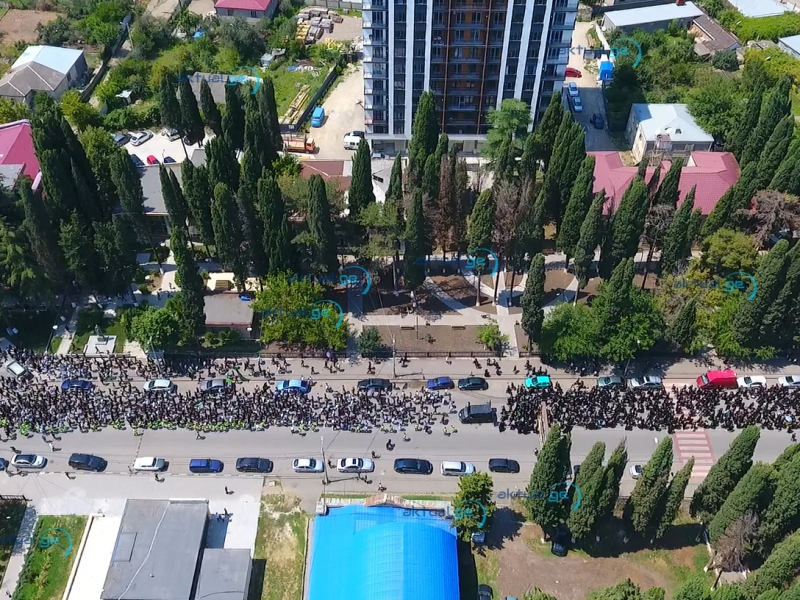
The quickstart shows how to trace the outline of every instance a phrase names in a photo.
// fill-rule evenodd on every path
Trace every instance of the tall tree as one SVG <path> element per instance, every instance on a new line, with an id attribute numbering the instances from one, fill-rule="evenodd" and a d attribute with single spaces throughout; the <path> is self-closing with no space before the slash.
<path id="1" fill-rule="evenodd" d="M 564 110 L 560 91 L 556 91 L 552 96 L 543 116 L 535 132 L 538 137 L 541 144 L 542 152 L 542 158 L 545 172 L 547 170 L 556 144 L 556 137 L 565 114 L 569 114 Z"/>
<path id="2" fill-rule="evenodd" d="M 545 258 L 543 254 L 537 254 L 532 260 L 521 302 L 522 310 L 521 326 L 529 338 L 529 349 L 532 349 L 532 343 L 540 340 L 542 325 L 544 321 L 544 313 L 543 306 L 544 302 L 546 273 L 545 272 Z"/>
<path id="3" fill-rule="evenodd" d="M 375 196 L 373 187 L 371 165 L 371 153 L 369 144 L 366 140 L 362 138 L 353 159 L 352 170 L 352 177 L 348 194 L 348 205 L 350 213 L 351 219 L 357 219 L 362 210 L 375 201 Z"/>
<path id="4" fill-rule="evenodd" d="M 217 183 L 214 192 L 214 200 L 212 204 L 212 220 L 216 243 L 217 252 L 223 264 L 233 271 L 236 287 L 241 292 L 246 291 L 247 272 L 240 248 L 240 232 L 242 231 L 237 212 L 237 208 L 230 190 L 224 183 Z"/>
<path id="5" fill-rule="evenodd" d="M 101 281 L 101 262 L 93 245 L 93 237 L 91 232 L 77 212 L 73 212 L 70 220 L 61 223 L 59 241 L 68 270 L 73 274 L 78 285 L 88 290 L 95 292 L 99 290 Z"/>
<path id="6" fill-rule="evenodd" d="M 771 182 L 776 174 L 781 163 L 787 155 L 792 138 L 794 129 L 794 117 L 790 115 L 780 120 L 766 143 L 765 147 L 761 151 L 757 169 L 758 173 L 758 180 L 757 189 L 765 189 Z"/>
<path id="7" fill-rule="evenodd" d="M 222 127 L 224 136 L 227 138 L 230 145 L 234 150 L 239 150 L 243 148 L 244 140 L 244 134 L 245 118 L 239 86 L 225 86 L 225 111 L 222 118 Z"/>
<path id="8" fill-rule="evenodd" d="M 654 536 L 658 539 L 662 538 L 666 532 L 673 523 L 678 514 L 681 505 L 684 499 L 684 494 L 690 480 L 695 460 L 694 455 L 690 459 L 674 477 L 670 482 L 663 498 L 663 505 L 659 511 L 659 522 Z"/>
<path id="9" fill-rule="evenodd" d="M 637 480 L 626 510 L 629 515 L 631 525 L 634 531 L 643 536 L 654 536 L 656 531 L 660 524 L 658 520 L 658 508 L 664 500 L 666 492 L 673 461 L 672 437 L 664 436 L 649 461 L 644 467 L 641 477 Z"/>
<path id="10" fill-rule="evenodd" d="M 752 465 L 753 454 L 760 436 L 760 429 L 755 426 L 749 426 L 742 430 L 719 460 L 711 467 L 705 479 L 695 491 L 690 504 L 690 513 L 703 523 L 708 523 L 718 511 L 725 500 L 748 471 Z"/>
<path id="11" fill-rule="evenodd" d="M 280 129 L 274 85 L 272 78 L 267 76 L 261 78 L 261 84 L 257 94 L 259 102 L 261 106 L 269 136 L 269 140 L 275 153 L 283 149 L 283 141 Z"/>
<path id="12" fill-rule="evenodd" d="M 598 520 L 608 521 L 612 516 L 619 496 L 621 479 L 625 473 L 628 460 L 628 456 L 624 439 L 617 446 L 610 457 L 604 471 L 603 483 L 599 494 L 598 507 Z"/>
<path id="13" fill-rule="evenodd" d="M 397 153 L 394 160 L 390 177 L 389 187 L 386 195 L 386 199 L 398 202 L 402 201 L 403 195 L 403 187 L 402 180 L 403 176 L 402 167 L 402 157 L 400 153 Z"/>
<path id="14" fill-rule="evenodd" d="M 774 550 L 760 568 L 751 574 L 743 585 L 748 597 L 754 598 L 771 589 L 782 589 L 795 578 L 797 571 L 797 566 L 800 562 L 800 532 L 796 532 L 776 546 Z"/>
<path id="15" fill-rule="evenodd" d="M 204 166 L 198 168 L 187 158 L 182 164 L 181 173 L 184 194 L 191 217 L 200 235 L 201 240 L 207 248 L 215 243 L 211 213 L 212 194 L 207 174 L 207 170 Z"/>
<path id="16" fill-rule="evenodd" d="M 439 126 L 437 122 L 435 108 L 435 99 L 432 91 L 424 92 L 420 97 L 412 125 L 412 136 L 408 151 L 409 161 L 408 169 L 410 178 L 418 185 L 421 181 L 426 160 L 435 150 L 437 144 L 439 132 Z"/>
<path id="17" fill-rule="evenodd" d="M 115 150 L 113 140 L 105 129 L 90 127 L 81 134 L 80 141 L 84 149 L 97 183 L 99 201 L 102 205 L 104 214 L 110 215 L 117 203 L 116 192 L 111 176 L 109 161 L 109 157 Z"/>
<path id="18" fill-rule="evenodd" d="M 737 519 L 748 513 L 762 514 L 771 497 L 774 487 L 775 472 L 769 464 L 757 463 L 752 466 L 730 494 L 708 525 L 709 536 L 712 542 L 717 541 Z"/>
<path id="19" fill-rule="evenodd" d="M 694 185 L 675 214 L 665 234 L 660 260 L 661 274 L 665 275 L 674 274 L 680 267 L 687 255 L 687 240 L 688 228 L 694 206 L 696 187 Z"/>
<path id="20" fill-rule="evenodd" d="M 165 73 L 160 82 L 158 94 L 159 113 L 162 126 L 172 129 L 175 129 L 182 134 L 184 133 L 184 124 L 180 105 L 176 96 L 176 91 L 170 75 Z"/>
<path id="21" fill-rule="evenodd" d="M 725 150 L 732 152 L 737 159 L 741 162 L 742 155 L 749 139 L 758 124 L 762 108 L 764 90 L 764 86 L 759 86 L 750 92 L 744 111 L 742 120 L 734 130 L 733 135 L 729 135 Z"/>
<path id="22" fill-rule="evenodd" d="M 406 250 L 404 256 L 404 279 L 406 287 L 413 290 L 420 286 L 425 279 L 424 267 L 420 263 L 428 254 L 428 246 L 423 205 L 423 195 L 420 189 L 415 189 L 413 193 L 404 237 L 406 245 Z"/>
<path id="23" fill-rule="evenodd" d="M 557 246 L 566 255 L 565 262 L 565 270 L 568 270 L 570 258 L 575 255 L 575 248 L 580 238 L 580 231 L 592 201 L 592 192 L 594 180 L 595 156 L 587 156 L 582 163 L 577 175 L 561 226 L 558 233 Z"/>
<path id="24" fill-rule="evenodd" d="M 468 235 L 468 251 L 480 248 L 490 248 L 492 240 L 495 222 L 495 216 L 497 208 L 492 190 L 485 190 L 478 198 L 469 220 Z M 480 283 L 478 278 L 476 285 L 476 306 L 480 306 Z"/>
<path id="25" fill-rule="evenodd" d="M 600 274 L 604 279 L 608 278 L 616 266 L 623 260 L 634 257 L 638 250 L 639 240 L 643 232 L 647 212 L 648 200 L 646 185 L 641 181 L 635 178 L 631 183 L 621 199 L 619 207 L 615 213 L 610 233 L 611 241 L 608 255 L 601 254 L 600 263 Z"/>
<path id="26" fill-rule="evenodd" d="M 560 196 L 558 212 L 556 216 L 556 225 L 559 231 L 561 226 L 568 203 L 571 197 L 571 193 L 584 160 L 587 156 L 585 148 L 585 132 L 579 125 L 575 124 L 571 130 L 569 145 L 566 150 L 559 174 L 558 187 L 560 191 Z"/>
<path id="27" fill-rule="evenodd" d="M 544 179 L 540 193 L 546 197 L 547 214 L 555 221 L 561 222 L 561 191 L 559 187 L 560 176 L 567 164 L 567 159 L 572 141 L 572 137 L 575 132 L 573 128 L 574 124 L 570 115 L 565 112 L 558 130 L 554 147 Z"/>
<path id="28" fill-rule="evenodd" d="M 54 224 L 48 213 L 39 193 L 32 190 L 31 179 L 24 177 L 18 182 L 20 203 L 24 212 L 25 217 L 22 227 L 30 243 L 32 251 L 37 263 L 41 266 L 50 281 L 58 285 L 65 283 L 68 277 L 62 252 L 58 242 L 58 235 L 53 228 Z"/>
<path id="29" fill-rule="evenodd" d="M 541 129 L 540 129 L 529 135 L 525 140 L 522 155 L 518 167 L 520 178 L 535 182 L 538 173 L 541 169 L 541 165 L 546 158 Z"/>
<path id="30" fill-rule="evenodd" d="M 558 502 L 550 502 L 546 493 L 543 498 L 536 495 L 551 489 L 555 482 L 564 482 L 570 469 L 569 460 L 569 452 L 571 445 L 571 439 L 569 433 L 563 433 L 559 424 L 554 423 L 547 435 L 530 477 L 525 503 L 529 519 L 541 527 L 546 536 L 565 515 L 564 506 Z"/>
<path id="31" fill-rule="evenodd" d="M 109 295 L 114 295 L 127 292 L 134 277 L 136 268 L 135 255 L 135 250 L 129 242 L 121 225 L 123 220 L 118 218 L 112 223 L 93 223 L 94 235 L 93 245 L 102 265 L 102 270 L 100 286 L 101 291 Z"/>
<path id="32" fill-rule="evenodd" d="M 269 274 L 275 274 L 290 270 L 294 262 L 290 236 L 290 227 L 286 218 L 284 201 L 281 191 L 274 179 L 268 172 L 264 172 L 257 185 L 258 203 L 258 212 L 263 223 L 263 236 L 261 241 L 266 257 Z"/>
<path id="33" fill-rule="evenodd" d="M 178 89 L 178 98 L 183 125 L 183 129 L 191 142 L 202 142 L 204 135 L 204 124 L 200 112 L 196 98 L 187 77 L 179 78 Z"/>
<path id="34" fill-rule="evenodd" d="M 244 245 L 254 273 L 259 279 L 259 285 L 262 278 L 266 277 L 269 271 L 268 258 L 262 243 L 264 236 L 264 228 L 263 223 L 257 212 L 255 204 L 258 193 L 258 181 L 261 174 L 258 163 L 249 150 L 245 150 L 242 160 L 242 168 L 241 183 L 237 198 L 239 212 L 244 230 Z"/>
<path id="35" fill-rule="evenodd" d="M 309 180 L 309 197 L 306 221 L 314 244 L 312 251 L 315 265 L 315 271 L 320 273 L 324 272 L 331 273 L 338 269 L 338 262 L 336 254 L 336 245 L 325 183 L 320 175 L 313 175 Z"/>
<path id="36" fill-rule="evenodd" d="M 266 117 L 256 96 L 247 94 L 245 104 L 245 133 L 244 150 L 250 152 L 257 160 L 259 173 L 263 168 L 272 169 L 273 163 L 278 159 L 278 155 L 271 141 L 271 135 Z"/>
<path id="37" fill-rule="evenodd" d="M 590 271 L 595 255 L 596 249 L 602 238 L 603 217 L 602 212 L 605 201 L 605 189 L 596 194 L 581 226 L 579 239 L 575 247 L 574 270 L 579 283 L 579 288 L 573 300 L 577 303 L 579 291 L 587 286 L 590 276 Z"/>
<path id="38" fill-rule="evenodd" d="M 222 117 L 207 81 L 202 79 L 200 89 L 200 101 L 205 125 L 209 127 L 217 137 L 222 135 Z"/>
<path id="39" fill-rule="evenodd" d="M 780 121 L 789 115 L 791 110 L 791 102 L 789 95 L 792 85 L 791 77 L 784 75 L 766 97 L 761 111 L 757 125 L 748 138 L 739 164 L 743 168 L 752 162 L 757 161 L 767 142 Z"/>
<path id="40" fill-rule="evenodd" d="M 208 143 L 206 147 L 208 176 L 209 176 L 209 182 L 214 188 L 216 195 L 216 186 L 221 183 L 225 184 L 228 189 L 234 194 L 238 189 L 239 183 L 239 171 L 240 167 L 235 155 L 235 151 L 224 136 L 215 138 Z"/>
<path id="41" fill-rule="evenodd" d="M 693 296 L 686 304 L 682 305 L 674 321 L 671 325 L 667 333 L 667 338 L 680 350 L 686 353 L 692 353 L 697 335 L 697 297 Z"/>
<path id="42" fill-rule="evenodd" d="M 149 245 L 152 250 L 154 256 L 158 256 L 146 221 L 144 203 L 144 195 L 139 175 L 127 152 L 119 149 L 111 157 L 111 174 L 123 212 L 126 217 L 126 221 L 130 223 L 140 241 Z"/>
<path id="43" fill-rule="evenodd" d="M 581 492 L 581 503 L 577 508 L 570 511 L 567 522 L 571 532 L 576 539 L 585 539 L 594 531 L 600 515 L 600 503 L 605 477 L 605 470 L 602 464 L 605 452 L 605 444 L 601 442 L 596 442 L 586 459 L 582 464 L 575 480 L 575 485 Z"/>
<path id="44" fill-rule="evenodd" d="M 776 473 L 777 482 L 773 499 L 767 506 L 760 524 L 757 537 L 759 549 L 759 553 L 763 558 L 767 558 L 776 544 L 789 534 L 797 530 L 800 525 L 800 455 L 795 454 L 793 458 L 789 461 L 778 471 L 773 463 L 773 469 Z M 793 447 L 798 447 L 797 443 Z"/>
<path id="45" fill-rule="evenodd" d="M 672 163 L 668 171 L 658 189 L 654 203 L 676 207 L 679 199 L 679 186 L 684 162 L 682 158 L 678 157 Z"/>
<path id="46" fill-rule="evenodd" d="M 167 168 L 162 164 L 159 168 L 159 173 L 162 195 L 168 215 L 171 228 L 176 228 L 185 229 L 186 225 L 187 216 L 185 208 L 182 203 L 178 200 L 177 194 L 169 175 Z"/>
<path id="47" fill-rule="evenodd" d="M 798 330 L 796 326 L 800 319 L 800 247 L 796 245 L 787 254 L 785 272 L 782 277 L 782 286 L 773 303 L 769 305 L 763 318 L 762 329 L 765 340 L 770 340 L 773 345 L 784 345 L 784 347 L 792 347 L 793 338 Z"/>

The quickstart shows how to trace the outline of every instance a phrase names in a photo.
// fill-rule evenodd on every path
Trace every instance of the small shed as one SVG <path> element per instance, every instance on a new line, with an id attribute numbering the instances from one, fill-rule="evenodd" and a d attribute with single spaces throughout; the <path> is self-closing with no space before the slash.
<path id="1" fill-rule="evenodd" d="M 241 299 L 238 293 L 223 292 L 214 294 L 209 294 L 204 297 L 206 322 L 206 327 L 210 330 L 236 330 L 243 339 L 251 339 L 254 313 L 250 302 Z"/>
<path id="2" fill-rule="evenodd" d="M 613 74 L 613 63 L 608 60 L 602 60 L 599 64 L 598 76 L 601 81 L 611 81 Z"/>

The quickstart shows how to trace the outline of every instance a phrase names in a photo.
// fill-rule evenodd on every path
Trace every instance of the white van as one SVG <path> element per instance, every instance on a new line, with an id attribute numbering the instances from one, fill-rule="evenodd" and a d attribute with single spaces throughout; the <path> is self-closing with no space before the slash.
<path id="1" fill-rule="evenodd" d="M 445 476 L 460 476 L 472 474 L 476 471 L 475 467 L 472 463 L 452 461 L 443 461 L 441 464 L 441 474 Z"/>
<path id="2" fill-rule="evenodd" d="M 363 131 L 353 131 L 346 134 L 343 138 L 343 145 L 344 149 L 349 150 L 357 150 L 359 145 L 361 141 L 365 135 Z"/>

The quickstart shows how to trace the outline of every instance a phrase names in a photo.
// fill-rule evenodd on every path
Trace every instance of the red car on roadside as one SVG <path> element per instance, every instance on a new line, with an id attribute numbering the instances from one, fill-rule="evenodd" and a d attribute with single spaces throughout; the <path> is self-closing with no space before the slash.
<path id="1" fill-rule="evenodd" d="M 155 165 L 160 164 L 158 160 L 155 156 L 151 155 L 149 155 L 146 160 L 149 165 Z"/>
<path id="2" fill-rule="evenodd" d="M 565 76 L 568 77 L 580 78 L 582 75 L 581 71 L 575 68 L 569 67 L 567 67 L 565 71 Z"/>

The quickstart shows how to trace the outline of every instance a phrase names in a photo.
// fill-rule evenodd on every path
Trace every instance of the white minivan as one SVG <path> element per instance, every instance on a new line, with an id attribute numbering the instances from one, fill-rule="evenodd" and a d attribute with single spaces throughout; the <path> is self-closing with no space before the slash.
<path id="1" fill-rule="evenodd" d="M 349 150 L 357 150 L 359 145 L 361 141 L 365 135 L 363 131 L 351 131 L 343 136 L 343 145 L 344 149 Z"/>
<path id="2" fill-rule="evenodd" d="M 474 465 L 472 463 L 452 461 L 443 461 L 441 464 L 441 474 L 445 476 L 460 476 L 474 474 L 476 470 Z"/>

